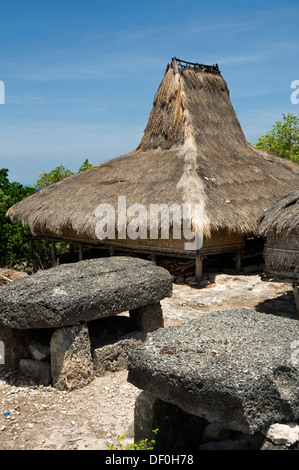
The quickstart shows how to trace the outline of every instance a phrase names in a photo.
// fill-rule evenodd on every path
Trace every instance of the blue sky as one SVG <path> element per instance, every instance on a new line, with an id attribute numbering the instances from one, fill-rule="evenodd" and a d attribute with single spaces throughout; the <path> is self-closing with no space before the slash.
<path id="1" fill-rule="evenodd" d="M 149 1 L 55 0 L 0 0 L 0 79 L 5 85 L 5 104 L 0 104 L 0 168 L 8 168 L 10 180 L 34 185 L 40 171 L 50 171 L 60 164 L 76 172 L 86 158 L 94 165 L 134 150 L 141 139 L 151 110 L 154 96 L 163 77 L 167 64 L 175 56 L 184 60 L 218 65 L 228 85 L 232 102 L 246 137 L 253 143 L 287 112 L 299 115 L 299 106 L 291 103 L 291 82 L 299 79 L 299 0 L 246 1 L 156 0 Z"/>

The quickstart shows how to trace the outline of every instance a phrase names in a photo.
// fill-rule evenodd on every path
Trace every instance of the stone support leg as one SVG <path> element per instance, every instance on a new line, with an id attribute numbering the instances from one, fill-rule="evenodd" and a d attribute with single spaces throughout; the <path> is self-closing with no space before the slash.
<path id="1" fill-rule="evenodd" d="M 159 328 L 163 328 L 164 324 L 162 308 L 160 302 L 156 302 L 148 305 L 131 310 L 129 312 L 133 322 L 136 329 L 143 332 L 149 332 L 157 330 Z"/>
<path id="2" fill-rule="evenodd" d="M 135 403 L 134 416 L 134 441 L 136 444 L 145 439 L 151 440 L 155 439 L 156 443 L 154 447 L 156 451 L 171 449 L 172 451 L 189 450 L 197 450 L 197 448 L 204 430 L 208 422 L 203 418 L 188 414 L 175 405 L 163 401 L 154 397 L 147 392 L 143 391 L 138 395 Z M 152 434 L 157 428 L 158 430 L 156 435 Z"/>
<path id="3" fill-rule="evenodd" d="M 90 347 L 90 341 L 87 324 L 66 327 L 55 330 L 51 338 L 50 346 L 51 356 L 51 372 L 54 387 L 61 390 L 71 390 L 81 388 L 89 384 L 94 376 L 93 365 Z"/>

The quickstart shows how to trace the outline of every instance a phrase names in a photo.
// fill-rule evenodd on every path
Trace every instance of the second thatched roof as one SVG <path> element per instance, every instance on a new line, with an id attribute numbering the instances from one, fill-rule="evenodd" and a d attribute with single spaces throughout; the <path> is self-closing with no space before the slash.
<path id="1" fill-rule="evenodd" d="M 201 204 L 203 208 L 204 232 L 207 237 L 215 231 L 224 230 L 246 234 L 258 233 L 257 220 L 262 212 L 278 198 L 299 187 L 299 166 L 294 163 L 269 154 L 253 147 L 246 140 L 231 102 L 226 82 L 217 69 L 201 67 L 180 68 L 177 60 L 173 59 L 166 69 L 165 74 L 154 100 L 153 106 L 144 135 L 138 147 L 129 153 L 98 165 L 82 173 L 72 176 L 29 197 L 10 208 L 7 215 L 14 221 L 21 221 L 29 226 L 32 235 L 48 238 L 77 240 L 83 242 L 98 242 L 95 231 L 96 223 L 95 209 L 100 204 L 110 204 L 117 210 L 118 196 L 126 196 L 127 205 L 139 203 L 147 207 L 151 204 Z"/>
<path id="2" fill-rule="evenodd" d="M 261 234 L 267 237 L 274 237 L 277 235 L 282 235 L 286 236 L 295 230 L 298 234 L 298 242 L 299 240 L 299 190 L 296 190 L 282 197 L 266 210 L 259 220 L 259 229 Z"/>

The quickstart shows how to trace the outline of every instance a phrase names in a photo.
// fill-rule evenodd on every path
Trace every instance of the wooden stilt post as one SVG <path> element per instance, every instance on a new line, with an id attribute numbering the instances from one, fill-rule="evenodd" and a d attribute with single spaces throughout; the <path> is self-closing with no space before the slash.
<path id="1" fill-rule="evenodd" d="M 51 241 L 51 255 L 52 265 L 54 266 L 56 263 L 56 251 L 55 242 L 53 241 Z"/>
<path id="2" fill-rule="evenodd" d="M 82 244 L 79 244 L 79 261 L 83 260 L 83 248 Z"/>
<path id="3" fill-rule="evenodd" d="M 114 256 L 115 252 L 114 247 L 111 247 L 110 250 L 110 256 Z"/>
<path id="4" fill-rule="evenodd" d="M 156 255 L 153 251 L 151 254 L 151 261 L 156 262 Z"/>
<path id="5" fill-rule="evenodd" d="M 33 258 L 34 244 L 33 239 L 31 236 L 29 239 L 29 259 L 32 259 Z"/>
<path id="6" fill-rule="evenodd" d="M 202 278 L 202 271 L 203 273 L 202 264 L 202 259 L 200 255 L 197 255 L 195 259 L 195 273 L 196 281 L 199 282 Z"/>
<path id="7" fill-rule="evenodd" d="M 299 315 L 299 299 L 298 284 L 295 280 L 292 284 L 293 290 L 295 301 L 296 306 L 298 315 Z"/>
<path id="8" fill-rule="evenodd" d="M 239 273 L 241 269 L 241 250 L 238 250 L 236 253 L 235 269 L 237 273 Z"/>

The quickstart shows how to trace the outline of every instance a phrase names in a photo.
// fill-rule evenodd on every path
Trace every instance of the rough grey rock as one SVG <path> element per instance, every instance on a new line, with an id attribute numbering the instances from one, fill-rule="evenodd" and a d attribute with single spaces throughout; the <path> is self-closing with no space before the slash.
<path id="1" fill-rule="evenodd" d="M 32 345 L 39 343 L 45 354 L 49 352 L 47 346 L 43 346 L 49 344 L 52 333 L 52 329 L 42 329 L 24 330 L 14 329 L 2 326 L 0 329 L 0 340 L 3 341 L 5 348 L 5 367 L 9 369 L 18 369 L 20 360 L 24 358 L 31 358 L 40 360 L 42 356 L 36 357 L 32 357 Z"/>
<path id="2" fill-rule="evenodd" d="M 51 376 L 50 364 L 42 362 L 38 360 L 30 359 L 21 359 L 19 366 L 21 372 L 30 377 L 41 385 L 48 386 L 51 382 L 52 379 Z"/>
<path id="3" fill-rule="evenodd" d="M 275 423 L 270 426 L 265 430 L 262 431 L 266 438 L 276 445 L 283 445 L 288 447 L 293 445 L 299 441 L 299 425 L 295 422 L 291 423 L 284 423 L 286 424 L 279 423 Z"/>
<path id="4" fill-rule="evenodd" d="M 29 344 L 31 339 L 29 334 L 27 334 L 20 330 L 14 330 L 10 328 L 6 327 L 0 327 L 0 340 L 3 341 L 5 348 L 5 367 L 8 368 L 14 369 L 19 367 L 19 363 L 22 358 L 30 358 Z"/>
<path id="5" fill-rule="evenodd" d="M 203 436 L 203 441 L 207 442 L 212 441 L 219 441 L 227 439 L 231 436 L 232 432 L 231 430 L 227 428 L 222 426 L 221 424 L 217 423 L 213 422 L 215 423 L 209 423 L 205 428 Z"/>
<path id="6" fill-rule="evenodd" d="M 127 438 L 131 438 L 134 439 L 134 421 L 130 423 L 125 434 Z"/>
<path id="7" fill-rule="evenodd" d="M 90 383 L 94 376 L 92 358 L 90 348 L 90 342 L 87 324 L 83 324 L 76 326 L 63 328 L 55 330 L 52 336 L 50 344 L 51 358 L 51 371 L 54 387 L 61 390 L 70 390 L 82 388 Z"/>
<path id="8" fill-rule="evenodd" d="M 206 419 L 210 422 L 216 421 L 231 429 L 251 434 L 273 423 L 293 421 L 299 419 L 299 363 L 294 346 L 298 344 L 299 332 L 299 321 L 261 313 L 245 308 L 238 308 L 224 311 L 217 311 L 187 322 L 181 325 L 158 330 L 148 334 L 146 341 L 130 354 L 128 364 L 128 381 L 137 387 L 164 401 L 176 405 L 186 412 Z"/>
<path id="9" fill-rule="evenodd" d="M 41 361 L 49 357 L 50 355 L 50 349 L 45 345 L 37 341 L 32 341 L 29 345 L 29 350 L 33 359 L 40 361 Z"/>
<path id="10" fill-rule="evenodd" d="M 284 450 L 289 450 L 289 448 L 283 445 L 277 445 L 273 444 L 270 440 L 266 439 L 265 440 L 262 445 L 260 449 L 262 451 L 272 451 L 276 450 L 280 451 Z"/>
<path id="11" fill-rule="evenodd" d="M 208 423 L 205 419 L 186 413 L 180 408 L 170 403 L 167 403 L 143 391 L 138 396 L 135 403 L 134 416 L 134 442 L 138 444 L 141 440 L 148 439 L 149 443 L 154 438 L 156 442 L 154 447 L 156 451 L 167 450 L 172 452 L 177 451 L 185 451 L 186 449 L 197 450 L 198 445 L 205 427 Z M 153 434 L 154 429 L 159 429 L 155 437 Z"/>
<path id="12" fill-rule="evenodd" d="M 130 310 L 130 316 L 137 330 L 139 330 L 147 333 L 164 327 L 164 324 L 162 308 L 160 302 L 156 302 L 156 303 L 148 305 L 143 306 L 134 310 Z"/>
<path id="13" fill-rule="evenodd" d="M 102 376 L 112 372 L 126 369 L 128 357 L 131 352 L 145 340 L 145 333 L 139 332 L 132 332 L 108 344 L 104 344 L 101 346 L 94 349 L 93 356 L 94 372 L 96 376 Z"/>
<path id="14" fill-rule="evenodd" d="M 153 262 L 136 258 L 124 257 L 111 257 L 98 259 L 84 260 L 77 263 L 65 264 L 41 271 L 3 286 L 0 291 L 0 324 L 17 329 L 60 327 L 72 325 L 77 323 L 90 321 L 101 317 L 105 317 L 154 303 L 172 295 L 172 277 L 167 270 L 158 266 Z"/>

